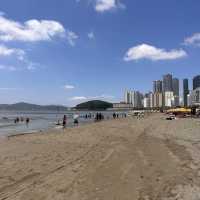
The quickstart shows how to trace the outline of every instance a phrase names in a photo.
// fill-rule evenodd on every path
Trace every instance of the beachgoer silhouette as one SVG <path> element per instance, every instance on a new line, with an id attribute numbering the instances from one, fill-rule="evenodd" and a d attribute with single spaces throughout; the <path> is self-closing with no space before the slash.
<path id="1" fill-rule="evenodd" d="M 78 127 L 79 121 L 78 123 L 78 119 L 74 119 L 74 125 L 77 125 Z"/>
<path id="2" fill-rule="evenodd" d="M 99 121 L 101 121 L 101 117 L 102 117 L 100 112 L 99 115 Z"/>
<path id="3" fill-rule="evenodd" d="M 104 120 L 104 116 L 101 112 L 100 115 L 101 116 L 100 119 L 103 120 Z"/>
<path id="4" fill-rule="evenodd" d="M 67 122 L 67 118 L 66 115 L 64 115 L 63 120 L 63 129 L 67 128 L 66 127 Z"/>
<path id="5" fill-rule="evenodd" d="M 73 117 L 74 121 L 74 125 L 77 125 L 78 127 L 79 121 L 78 122 L 79 115 L 75 114 Z"/>
<path id="6" fill-rule="evenodd" d="M 19 121 L 20 121 L 18 116 L 16 119 L 17 124 Z"/>
<path id="7" fill-rule="evenodd" d="M 100 118 L 99 114 L 100 113 L 96 113 L 95 121 L 99 121 L 99 116 Z"/>
<path id="8" fill-rule="evenodd" d="M 30 120 L 29 118 L 26 118 L 26 126 L 28 127 Z"/>

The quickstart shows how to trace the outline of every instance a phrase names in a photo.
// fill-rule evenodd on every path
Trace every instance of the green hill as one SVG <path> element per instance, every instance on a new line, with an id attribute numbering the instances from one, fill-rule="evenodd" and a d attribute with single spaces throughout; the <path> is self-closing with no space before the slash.
<path id="1" fill-rule="evenodd" d="M 106 109 L 114 107 L 113 106 L 113 104 L 111 103 L 99 100 L 92 100 L 94 101 L 90 101 L 79 104 L 75 107 L 78 110 L 106 110 Z"/>

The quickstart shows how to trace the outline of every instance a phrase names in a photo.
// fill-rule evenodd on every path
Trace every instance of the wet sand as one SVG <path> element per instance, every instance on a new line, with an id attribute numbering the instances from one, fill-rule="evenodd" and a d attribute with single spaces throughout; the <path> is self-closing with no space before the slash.
<path id="1" fill-rule="evenodd" d="M 158 114 L 154 114 L 143 119 L 130 118 L 114 120 L 91 124 L 74 128 L 67 128 L 65 131 L 59 130 L 55 132 L 46 132 L 28 135 L 24 135 L 0 140 L 0 199 L 3 200 L 195 200 L 200 199 L 200 119 L 181 119 L 170 121 L 166 121 L 164 115 Z"/>

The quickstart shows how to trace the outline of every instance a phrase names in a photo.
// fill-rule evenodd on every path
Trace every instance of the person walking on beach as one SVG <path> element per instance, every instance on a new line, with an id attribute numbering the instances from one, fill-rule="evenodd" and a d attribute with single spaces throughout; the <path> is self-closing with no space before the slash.
<path id="1" fill-rule="evenodd" d="M 98 121 L 99 119 L 99 114 L 97 113 L 96 112 L 95 121 Z"/>
<path id="2" fill-rule="evenodd" d="M 19 121 L 19 117 L 18 118 L 17 116 L 16 121 L 18 124 L 20 120 Z"/>
<path id="3" fill-rule="evenodd" d="M 74 125 L 78 126 L 79 122 L 78 120 L 79 116 L 80 115 L 75 114 L 73 117 L 74 121 Z"/>
<path id="4" fill-rule="evenodd" d="M 26 118 L 26 124 L 27 128 L 28 128 L 30 120 L 29 118 Z"/>
<path id="5" fill-rule="evenodd" d="M 66 127 L 67 122 L 67 118 L 66 115 L 64 115 L 63 120 L 63 129 L 67 128 Z"/>

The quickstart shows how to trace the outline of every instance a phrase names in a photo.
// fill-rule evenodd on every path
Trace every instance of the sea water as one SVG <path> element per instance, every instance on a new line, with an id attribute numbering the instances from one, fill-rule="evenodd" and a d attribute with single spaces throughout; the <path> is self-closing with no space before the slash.
<path id="1" fill-rule="evenodd" d="M 73 123 L 73 116 L 75 115 L 79 115 L 79 116 L 78 120 L 80 125 L 81 125 L 94 122 L 94 118 L 97 111 L 95 112 L 83 111 L 80 112 L 76 111 L 59 112 L 51 111 L 0 111 L 0 136 L 20 134 L 23 133 L 29 133 L 47 130 L 47 129 L 56 128 L 56 127 L 61 128 L 61 126 L 57 126 L 57 124 L 59 120 L 61 124 L 62 123 L 62 119 L 65 114 L 67 117 L 67 126 L 70 127 L 74 126 Z M 103 111 L 105 112 L 101 112 L 104 116 L 105 119 L 109 119 L 113 117 L 112 116 L 113 112 L 107 111 Z M 14 123 L 14 121 L 17 117 L 19 118 L 23 118 L 24 120 L 22 123 L 21 121 L 18 123 Z M 91 113 L 92 117 L 93 118 L 85 118 L 86 113 L 87 115 Z M 30 122 L 27 127 L 26 122 L 26 118 L 30 118 Z"/>

